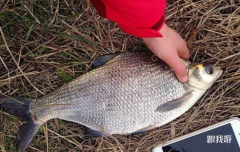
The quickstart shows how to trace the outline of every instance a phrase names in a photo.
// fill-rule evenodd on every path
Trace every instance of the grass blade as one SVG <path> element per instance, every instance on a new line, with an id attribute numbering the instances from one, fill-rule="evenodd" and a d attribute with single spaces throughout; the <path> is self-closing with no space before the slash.
<path id="1" fill-rule="evenodd" d="M 64 33 L 60 32 L 56 32 L 55 34 L 64 38 L 68 38 L 73 40 L 85 42 L 92 45 L 96 45 L 96 44 L 86 39 L 79 35 L 71 35 Z"/>
<path id="2" fill-rule="evenodd" d="M 34 25 L 35 24 L 32 24 L 29 29 L 27 33 L 27 35 L 25 40 L 28 41 L 31 33 L 33 29 Z"/>

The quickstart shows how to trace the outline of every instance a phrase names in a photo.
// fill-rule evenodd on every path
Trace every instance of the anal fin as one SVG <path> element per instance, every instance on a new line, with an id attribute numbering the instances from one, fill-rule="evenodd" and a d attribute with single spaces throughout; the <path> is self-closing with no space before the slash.
<path id="1" fill-rule="evenodd" d="M 85 126 L 84 125 L 84 130 L 86 135 L 90 135 L 95 138 L 105 137 L 108 135 L 106 134 L 105 134 L 99 131 L 94 130 Z"/>
<path id="2" fill-rule="evenodd" d="M 157 127 L 158 126 L 152 125 L 149 126 L 139 130 L 132 133 L 131 134 L 131 135 L 135 135 L 139 134 L 144 133 Z"/>

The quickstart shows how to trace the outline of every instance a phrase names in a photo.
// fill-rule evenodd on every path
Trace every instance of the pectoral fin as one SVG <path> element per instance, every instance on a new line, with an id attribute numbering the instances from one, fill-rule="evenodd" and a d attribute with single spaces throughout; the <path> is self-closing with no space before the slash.
<path id="1" fill-rule="evenodd" d="M 118 53 L 111 53 L 113 54 L 102 55 L 97 57 L 93 62 L 91 66 L 92 69 L 94 69 L 104 65 L 105 64 L 109 61 L 113 59 L 114 58 L 120 54 Z"/>
<path id="2" fill-rule="evenodd" d="M 173 110 L 180 107 L 188 101 L 189 101 L 189 100 L 192 96 L 192 92 L 189 92 L 182 97 L 178 99 L 165 103 L 159 106 L 156 110 L 158 112 L 165 112 Z"/>

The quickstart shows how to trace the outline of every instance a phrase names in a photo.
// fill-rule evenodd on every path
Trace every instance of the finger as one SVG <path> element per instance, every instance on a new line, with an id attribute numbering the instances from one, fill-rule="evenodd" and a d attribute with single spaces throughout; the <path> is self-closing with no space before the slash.
<path id="1" fill-rule="evenodd" d="M 186 82 L 187 80 L 187 71 L 186 67 L 178 55 L 179 54 L 175 54 L 175 53 L 165 59 L 164 61 L 172 68 L 175 73 L 177 77 L 180 82 Z"/>
<path id="2" fill-rule="evenodd" d="M 185 59 L 189 59 L 190 57 L 189 49 L 188 48 L 184 40 L 182 38 L 182 42 L 180 42 L 180 43 L 177 47 L 177 51 L 179 56 Z"/>
<path id="3" fill-rule="evenodd" d="M 180 58 L 177 53 L 178 52 L 173 49 L 175 48 L 170 48 L 166 51 L 162 52 L 161 51 L 156 54 L 156 55 L 169 65 L 173 70 L 176 76 L 180 82 L 186 82 L 188 78 L 187 77 L 187 70 L 185 65 Z"/>
<path id="4" fill-rule="evenodd" d="M 189 59 L 190 55 L 189 50 L 185 41 L 178 33 L 171 29 L 171 33 L 170 35 L 174 42 L 177 42 L 173 44 L 176 46 L 177 50 L 179 56 L 185 59 Z"/>
<path id="5" fill-rule="evenodd" d="M 176 76 L 180 82 L 186 82 L 187 80 L 187 70 L 184 64 L 178 55 L 177 51 L 174 45 L 175 44 L 169 43 L 169 45 L 162 45 L 161 40 L 165 38 L 157 38 L 151 39 L 153 38 L 147 38 L 149 39 L 144 39 L 144 41 L 148 46 L 151 51 L 158 57 L 167 63 L 174 71 L 176 75 Z"/>

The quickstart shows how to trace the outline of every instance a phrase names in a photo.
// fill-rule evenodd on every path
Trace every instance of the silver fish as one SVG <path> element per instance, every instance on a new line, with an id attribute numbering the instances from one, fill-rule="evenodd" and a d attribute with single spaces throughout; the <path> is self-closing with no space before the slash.
<path id="1" fill-rule="evenodd" d="M 63 86 L 57 90 L 41 98 L 33 100 L 23 98 L 5 97 L 0 97 L 0 107 L 4 110 L 19 117 L 27 123 L 20 126 L 17 147 L 18 151 L 24 151 L 42 124 L 52 119 L 57 118 L 81 124 L 86 126 L 86 132 L 95 137 L 106 136 L 112 134 L 127 134 L 143 132 L 163 125 L 173 120 L 183 114 L 194 105 L 197 101 L 213 84 L 222 74 L 223 71 L 219 67 L 212 65 L 192 64 L 188 65 L 188 83 L 183 83 L 179 82 L 171 69 L 163 62 L 154 58 L 153 54 L 144 52 L 142 53 L 129 52 L 118 55 L 113 54 L 101 56 L 95 60 L 94 64 L 97 68 L 83 75 L 71 82 Z"/>

